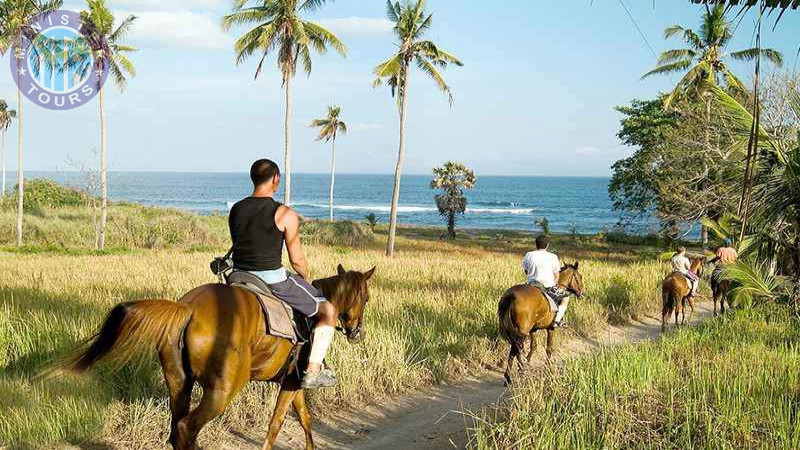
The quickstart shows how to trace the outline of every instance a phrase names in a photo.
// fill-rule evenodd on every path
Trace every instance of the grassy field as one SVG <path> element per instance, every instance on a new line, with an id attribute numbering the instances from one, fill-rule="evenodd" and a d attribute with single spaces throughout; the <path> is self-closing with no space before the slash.
<path id="1" fill-rule="evenodd" d="M 91 250 L 94 234 L 87 208 L 39 208 L 26 219 L 26 248 L 12 248 L 13 211 L 0 212 L 0 445 L 46 447 L 65 443 L 149 449 L 164 447 L 168 422 L 166 392 L 154 357 L 114 374 L 102 369 L 84 377 L 70 377 L 43 384 L 30 378 L 45 365 L 93 332 L 114 303 L 145 298 L 176 298 L 197 285 L 216 281 L 207 268 L 211 257 L 225 252 L 227 240 L 224 216 L 201 217 L 176 211 L 116 204 L 110 214 L 109 250 L 100 254 Z M 486 231 L 465 233 L 455 242 L 438 241 L 441 230 L 402 228 L 396 258 L 388 261 L 383 255 L 384 229 L 379 227 L 374 238 L 360 230 L 356 239 L 344 224 L 345 233 L 320 224 L 309 224 L 304 231 L 313 276 L 334 274 L 337 263 L 359 270 L 379 266 L 371 287 L 372 299 L 366 321 L 369 336 L 363 344 L 353 347 L 337 336 L 330 359 L 340 375 L 340 386 L 311 394 L 312 407 L 318 410 L 376 402 L 398 393 L 434 383 L 454 381 L 503 361 L 508 351 L 505 343 L 497 344 L 496 301 L 506 288 L 523 280 L 519 259 L 530 247 L 530 234 Z M 579 259 L 588 291 L 587 299 L 572 302 L 569 318 L 576 331 L 589 336 L 602 331 L 610 321 L 622 321 L 658 307 L 660 301 L 657 287 L 667 268 L 653 258 L 659 249 L 606 244 L 602 239 L 558 237 L 553 245 L 567 260 Z M 201 444 L 212 445 L 223 431 L 264 426 L 271 411 L 274 388 L 266 384 L 250 384 L 220 420 L 213 421 L 201 436 Z"/>
<path id="2" fill-rule="evenodd" d="M 743 311 L 668 335 L 663 341 L 602 351 L 588 357 L 577 359 L 532 377 L 514 391 L 501 420 L 484 422 L 474 432 L 474 449 L 622 448 L 684 449 L 689 448 L 759 448 L 792 449 L 800 447 L 800 428 L 797 423 L 800 406 L 800 325 L 783 310 L 773 307 L 752 311 Z"/>

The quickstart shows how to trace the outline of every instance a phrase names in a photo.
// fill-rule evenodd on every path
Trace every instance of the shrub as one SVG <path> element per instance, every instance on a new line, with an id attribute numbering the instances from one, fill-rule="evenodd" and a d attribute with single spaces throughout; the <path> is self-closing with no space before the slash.
<path id="1" fill-rule="evenodd" d="M 85 191 L 61 185 L 51 180 L 43 179 L 34 179 L 25 182 L 24 197 L 24 205 L 26 211 L 35 212 L 39 210 L 43 207 L 52 207 L 81 206 L 86 205 L 90 197 Z M 8 194 L 15 199 L 17 195 L 17 186 L 11 194 Z M 3 203 L 16 204 L 12 201 L 7 201 Z"/>
<path id="2" fill-rule="evenodd" d="M 301 235 L 304 243 L 328 245 L 333 246 L 362 247 L 371 243 L 374 241 L 374 234 L 369 226 L 350 221 L 327 222 L 319 221 L 308 221 L 303 223 L 301 230 Z"/>

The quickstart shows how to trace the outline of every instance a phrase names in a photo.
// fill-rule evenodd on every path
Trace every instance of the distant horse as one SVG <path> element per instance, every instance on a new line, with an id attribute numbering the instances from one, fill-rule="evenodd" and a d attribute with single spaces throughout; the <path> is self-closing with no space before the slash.
<path id="1" fill-rule="evenodd" d="M 198 433 L 207 423 L 221 414 L 239 391 L 250 381 L 270 381 L 280 383 L 280 389 L 263 449 L 273 447 L 290 405 L 292 405 L 305 432 L 307 450 L 314 449 L 311 428 L 311 418 L 296 372 L 288 373 L 294 346 L 289 340 L 265 334 L 264 314 L 255 295 L 246 289 L 219 284 L 206 284 L 190 291 L 177 302 L 165 300 L 144 300 L 122 303 L 113 308 L 97 334 L 88 340 L 86 348 L 58 366 L 81 374 L 107 355 L 121 364 L 130 359 L 136 351 L 156 347 L 169 392 L 172 417 L 169 441 L 176 450 L 195 449 Z M 339 264 L 338 275 L 313 282 L 338 311 L 343 333 L 352 344 L 364 339 L 363 313 L 369 297 L 367 282 L 374 274 L 375 268 L 367 272 L 347 271 Z M 198 406 L 190 413 L 190 397 L 195 381 L 203 387 L 203 396 Z"/>
<path id="2" fill-rule="evenodd" d="M 685 309 L 687 304 L 691 310 L 689 320 L 690 322 L 694 312 L 694 302 L 690 295 L 691 293 L 691 287 L 686 277 L 678 272 L 673 272 L 666 276 L 662 283 L 662 324 L 661 331 L 665 332 L 667 319 L 674 313 L 675 317 L 675 325 L 679 327 L 679 316 L 681 316 L 680 324 L 686 324 L 686 319 Z M 704 269 L 705 257 L 691 259 L 690 270 L 700 278 Z"/>
<path id="3" fill-rule="evenodd" d="M 553 326 L 556 313 L 552 311 L 549 303 L 540 289 L 526 284 L 515 286 L 506 291 L 500 299 L 498 311 L 499 323 L 501 335 L 510 343 L 511 347 L 505 374 L 506 383 L 511 385 L 511 378 L 510 374 L 513 361 L 516 357 L 519 371 L 523 371 L 524 365 L 521 355 L 526 340 L 530 340 L 530 349 L 526 359 L 529 364 L 536 346 L 534 336 L 535 332 L 543 329 L 547 330 L 547 341 L 546 352 L 549 359 L 552 355 L 555 342 L 555 330 Z M 582 277 L 578 271 L 578 262 L 573 265 L 566 265 L 561 269 L 558 281 L 558 285 L 566 289 L 569 293 L 581 298 L 584 294 Z"/>
<path id="4" fill-rule="evenodd" d="M 720 306 L 720 314 L 725 315 L 725 303 L 727 300 L 729 308 L 731 305 L 728 296 L 731 286 L 730 280 L 722 278 L 716 270 L 712 273 L 710 285 L 712 290 L 714 307 L 713 312 L 714 317 L 718 315 L 717 308 L 718 301 Z"/>

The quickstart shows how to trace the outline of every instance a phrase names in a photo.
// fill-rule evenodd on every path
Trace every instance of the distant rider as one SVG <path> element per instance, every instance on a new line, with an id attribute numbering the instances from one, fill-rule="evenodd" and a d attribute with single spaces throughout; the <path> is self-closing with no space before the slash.
<path id="1" fill-rule="evenodd" d="M 569 298 L 564 296 L 557 284 L 560 275 L 561 265 L 558 256 L 548 251 L 550 240 L 549 236 L 545 235 L 541 235 L 536 238 L 536 244 L 537 250 L 528 252 L 523 259 L 522 266 L 526 276 L 528 284 L 540 288 L 555 299 L 563 298 L 559 301 L 557 313 L 554 322 L 554 327 L 560 327 L 565 326 L 564 318 L 568 306 Z"/>
<path id="2" fill-rule="evenodd" d="M 715 258 L 714 258 L 708 262 L 717 264 L 712 274 L 712 280 L 718 280 L 720 276 L 723 267 L 733 263 L 738 259 L 738 252 L 733 248 L 731 239 L 725 238 L 722 246 L 718 247 L 715 253 Z"/>
<path id="3" fill-rule="evenodd" d="M 690 282 L 691 292 L 690 294 L 692 297 L 696 296 L 699 286 L 699 278 L 691 269 L 691 262 L 686 255 L 686 247 L 680 246 L 675 254 L 672 258 L 671 261 L 673 272 L 679 273 L 685 276 Z"/>
<path id="4" fill-rule="evenodd" d="M 303 389 L 334 386 L 336 382 L 335 374 L 331 369 L 323 368 L 323 362 L 334 335 L 337 318 L 335 308 L 308 282 L 309 276 L 308 264 L 300 242 L 299 217 L 295 211 L 272 198 L 280 183 L 280 170 L 272 160 L 262 159 L 253 163 L 250 170 L 250 176 L 254 186 L 252 195 L 236 203 L 230 210 L 229 224 L 233 247 L 233 260 L 235 269 L 247 271 L 260 277 L 269 287 L 274 295 L 288 304 L 297 311 L 316 320 L 308 365 L 302 381 Z M 289 272 L 282 266 L 282 254 L 284 243 L 287 249 L 290 263 L 297 275 Z"/>

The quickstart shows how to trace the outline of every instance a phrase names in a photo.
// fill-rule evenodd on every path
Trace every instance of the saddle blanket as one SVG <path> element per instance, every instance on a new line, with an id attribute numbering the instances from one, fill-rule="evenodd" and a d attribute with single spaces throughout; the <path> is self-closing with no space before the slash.
<path id="1" fill-rule="evenodd" d="M 540 284 L 536 283 L 529 283 L 530 286 L 539 289 L 548 301 L 550 308 L 551 312 L 555 312 L 558 310 L 558 306 L 561 300 L 560 298 L 554 298 L 553 294 L 546 288 Z"/>
<path id="2" fill-rule="evenodd" d="M 306 333 L 299 333 L 297 325 L 295 321 L 296 317 L 292 308 L 284 302 L 275 297 L 263 283 L 255 276 L 246 272 L 237 272 L 231 274 L 227 279 L 228 285 L 241 288 L 246 289 L 254 294 L 258 300 L 265 318 L 266 328 L 266 333 L 270 335 L 290 340 L 294 344 L 298 343 L 298 340 L 307 340 L 302 336 L 297 335 Z"/>

